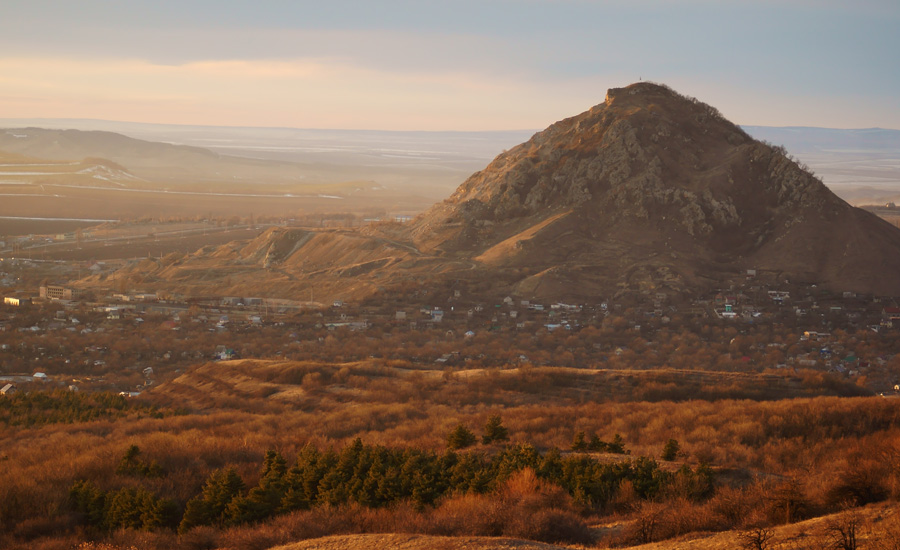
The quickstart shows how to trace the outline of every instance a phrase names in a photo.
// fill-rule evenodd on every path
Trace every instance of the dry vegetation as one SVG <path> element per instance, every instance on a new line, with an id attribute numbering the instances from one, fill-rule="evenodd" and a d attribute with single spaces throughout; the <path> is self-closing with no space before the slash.
<path id="1" fill-rule="evenodd" d="M 702 532 L 765 528 L 873 502 L 893 502 L 900 494 L 900 399 L 823 397 L 761 402 L 743 400 L 632 402 L 602 402 L 602 390 L 578 391 L 578 378 L 571 371 L 533 368 L 516 371 L 453 373 L 417 371 L 386 362 L 343 364 L 235 361 L 203 365 L 141 397 L 137 403 L 159 413 L 144 415 L 139 408 L 118 418 L 4 428 L 0 452 L 4 467 L 0 504 L 4 548 L 66 548 L 82 540 L 105 540 L 110 544 L 143 548 L 262 548 L 336 533 L 420 533 L 434 535 L 485 535 L 624 546 Z M 358 437 L 365 444 L 446 456 L 448 435 L 460 423 L 477 435 L 494 415 L 500 415 L 510 441 L 478 442 L 454 455 L 490 462 L 527 442 L 537 453 L 478 490 L 457 490 L 428 503 L 412 498 L 373 507 L 354 500 L 315 504 L 255 522 L 174 531 L 187 503 L 197 497 L 214 472 L 231 467 L 244 486 L 239 493 L 250 500 L 267 477 L 263 457 L 273 448 L 292 467 L 306 448 L 344 450 Z M 554 456 L 577 463 L 582 457 L 596 464 L 634 463 L 639 455 L 658 459 L 671 438 L 680 446 L 674 462 L 659 461 L 660 471 L 671 477 L 684 465 L 696 471 L 702 463 L 714 466 L 715 490 L 703 496 L 678 481 L 651 495 L 633 481 L 616 482 L 605 499 L 585 498 L 593 485 L 578 485 L 548 472 Z M 107 494 L 165 501 L 159 524 L 145 523 L 150 531 L 109 529 L 94 525 L 69 498 L 70 489 L 81 479 Z M 609 442 L 619 433 L 631 456 L 569 451 L 579 432 Z M 618 528 L 587 529 L 614 522 Z"/>

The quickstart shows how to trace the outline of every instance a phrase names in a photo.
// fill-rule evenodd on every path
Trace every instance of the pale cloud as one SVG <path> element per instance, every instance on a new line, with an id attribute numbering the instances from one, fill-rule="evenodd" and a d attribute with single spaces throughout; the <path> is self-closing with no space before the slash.
<path id="1" fill-rule="evenodd" d="M 0 116 L 79 117 L 184 123 L 411 129 L 503 129 L 538 128 L 601 102 L 607 87 L 623 86 L 640 78 L 662 81 L 716 106 L 736 122 L 746 124 L 900 127 L 900 72 L 890 70 L 900 45 L 900 8 L 895 0 L 759 0 L 601 0 L 460 0 L 456 2 L 334 0 L 330 2 L 291 0 L 217 2 L 164 0 L 134 2 L 31 0 L 6 6 L 0 21 Z"/>
<path id="2" fill-rule="evenodd" d="M 391 129 L 455 129 L 538 128 L 601 101 L 605 87 L 589 80 L 539 83 L 513 78 L 458 71 L 387 71 L 358 66 L 341 59 L 247 60 L 212 60 L 173 65 L 154 64 L 143 60 L 32 58 L 0 58 L 0 117 L 39 117 L 115 118 L 133 121 L 198 124 Z M 564 87 L 583 87 L 584 93 Z"/>

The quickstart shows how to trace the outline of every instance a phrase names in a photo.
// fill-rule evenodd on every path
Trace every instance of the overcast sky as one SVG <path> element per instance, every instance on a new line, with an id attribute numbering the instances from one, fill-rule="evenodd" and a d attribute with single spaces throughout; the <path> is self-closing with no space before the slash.
<path id="1" fill-rule="evenodd" d="M 900 3 L 896 0 L 620 0 L 602 1 L 580 0 L 253 0 L 2 0 L 0 15 L 0 118 L 88 118 L 141 122 L 315 128 L 423 130 L 487 130 L 538 129 L 602 102 L 607 88 L 624 86 L 639 79 L 659 81 L 719 108 L 731 121 L 746 125 L 900 128 Z"/>

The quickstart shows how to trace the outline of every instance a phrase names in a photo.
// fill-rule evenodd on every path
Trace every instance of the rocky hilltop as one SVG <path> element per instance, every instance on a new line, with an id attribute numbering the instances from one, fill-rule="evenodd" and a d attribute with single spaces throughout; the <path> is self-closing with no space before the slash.
<path id="1" fill-rule="evenodd" d="M 520 292 L 554 293 L 567 288 L 654 288 L 662 286 L 677 290 L 717 284 L 748 269 L 799 282 L 817 282 L 836 289 L 897 295 L 900 285 L 893 275 L 900 266 L 900 231 L 887 223 L 842 201 L 782 148 L 756 141 L 710 106 L 658 84 L 642 83 L 608 91 L 605 102 L 579 115 L 555 123 L 526 142 L 498 156 L 488 167 L 470 177 L 453 195 L 418 218 L 411 229 L 411 239 L 423 252 L 452 257 L 473 257 L 489 267 L 535 269 L 515 285 Z"/>
<path id="2" fill-rule="evenodd" d="M 202 292 L 209 292 L 219 272 L 230 293 L 288 297 L 315 289 L 317 297 L 353 299 L 405 286 L 460 287 L 536 299 L 575 300 L 658 291 L 688 295 L 728 285 L 753 269 L 763 281 L 817 284 L 833 290 L 900 296 L 900 229 L 839 199 L 782 148 L 756 141 L 712 107 L 658 84 L 639 83 L 609 91 L 604 102 L 581 114 L 556 123 L 493 160 L 485 169 L 472 175 L 453 194 L 406 225 L 385 224 L 354 231 L 272 230 L 244 248 L 232 246 L 197 254 L 158 266 L 135 266 L 144 282 L 189 292 L 193 273 L 202 272 Z"/>

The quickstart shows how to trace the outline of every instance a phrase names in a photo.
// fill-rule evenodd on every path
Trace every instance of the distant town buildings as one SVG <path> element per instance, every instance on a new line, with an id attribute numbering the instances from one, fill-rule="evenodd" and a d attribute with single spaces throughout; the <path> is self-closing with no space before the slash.
<path id="1" fill-rule="evenodd" d="M 77 300 L 83 296 L 83 291 L 79 289 L 55 285 L 49 285 L 39 287 L 39 296 L 44 299 L 61 300 Z"/>

